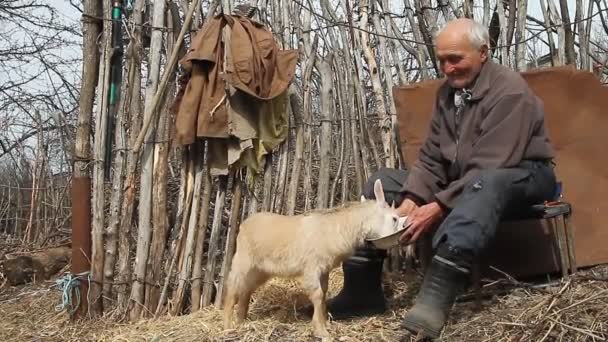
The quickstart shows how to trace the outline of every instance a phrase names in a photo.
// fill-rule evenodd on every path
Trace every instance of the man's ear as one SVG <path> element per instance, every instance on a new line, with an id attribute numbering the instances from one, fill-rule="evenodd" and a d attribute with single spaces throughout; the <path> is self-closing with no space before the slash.
<path id="1" fill-rule="evenodd" d="M 480 53 L 481 61 L 485 63 L 488 58 L 488 55 L 489 51 L 488 46 L 484 44 L 485 45 L 482 45 L 480 49 Z"/>

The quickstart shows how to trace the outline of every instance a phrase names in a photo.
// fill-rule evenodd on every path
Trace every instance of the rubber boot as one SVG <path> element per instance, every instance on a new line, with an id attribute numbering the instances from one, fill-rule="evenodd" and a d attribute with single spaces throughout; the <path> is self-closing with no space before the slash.
<path id="1" fill-rule="evenodd" d="M 386 309 L 386 302 L 382 286 L 382 270 L 384 258 L 386 257 L 386 251 L 382 250 L 366 248 L 361 248 L 356 250 L 355 254 L 351 257 L 343 262 L 342 266 L 344 277 L 343 287 L 337 295 L 327 301 L 327 309 L 333 320 L 341 320 L 359 316 L 366 316 L 383 313 Z M 314 311 L 312 306 L 310 305 L 303 310 L 306 315 L 311 317 Z"/>
<path id="2" fill-rule="evenodd" d="M 455 301 L 456 297 L 465 291 L 470 279 L 470 268 L 472 257 L 448 246 L 443 246 L 437 254 L 433 257 L 424 277 L 422 285 L 414 306 L 406 314 L 401 325 L 415 335 L 422 333 L 423 337 L 435 339 L 439 337 Z"/>

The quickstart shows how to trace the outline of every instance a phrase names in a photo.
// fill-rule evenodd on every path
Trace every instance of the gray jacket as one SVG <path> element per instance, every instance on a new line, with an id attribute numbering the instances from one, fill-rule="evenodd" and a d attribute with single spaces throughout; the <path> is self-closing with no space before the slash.
<path id="1" fill-rule="evenodd" d="M 532 91 L 519 73 L 488 60 L 484 65 L 473 86 L 470 90 L 470 98 L 464 102 L 463 110 L 458 111 L 454 101 L 455 90 L 446 82 L 439 88 L 434 105 L 429 134 L 420 150 L 418 158 L 411 169 L 403 189 L 407 196 L 419 204 L 437 201 L 443 206 L 451 209 L 466 184 L 472 180 L 479 170 L 486 169 L 515 167 L 523 160 L 550 160 L 554 158 L 554 150 L 549 140 L 544 121 L 544 111 L 542 102 Z"/>

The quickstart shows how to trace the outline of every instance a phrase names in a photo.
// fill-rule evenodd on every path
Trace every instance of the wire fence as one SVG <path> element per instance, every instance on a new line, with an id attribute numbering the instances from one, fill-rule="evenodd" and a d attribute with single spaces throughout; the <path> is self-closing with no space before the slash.
<path id="1" fill-rule="evenodd" d="M 40 245 L 44 244 L 54 237 L 64 237 L 70 235 L 71 213 L 70 183 L 68 179 L 62 184 L 58 185 L 44 184 L 40 186 L 25 185 L 0 183 L 0 234 L 4 234 L 29 242 Z"/>

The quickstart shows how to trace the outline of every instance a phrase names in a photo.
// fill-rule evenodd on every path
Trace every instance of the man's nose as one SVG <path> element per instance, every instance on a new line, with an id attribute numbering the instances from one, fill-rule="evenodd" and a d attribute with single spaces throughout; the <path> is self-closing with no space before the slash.
<path id="1" fill-rule="evenodd" d="M 443 72 L 448 75 L 454 72 L 454 67 L 453 65 L 449 63 L 445 63 L 443 66 Z"/>

